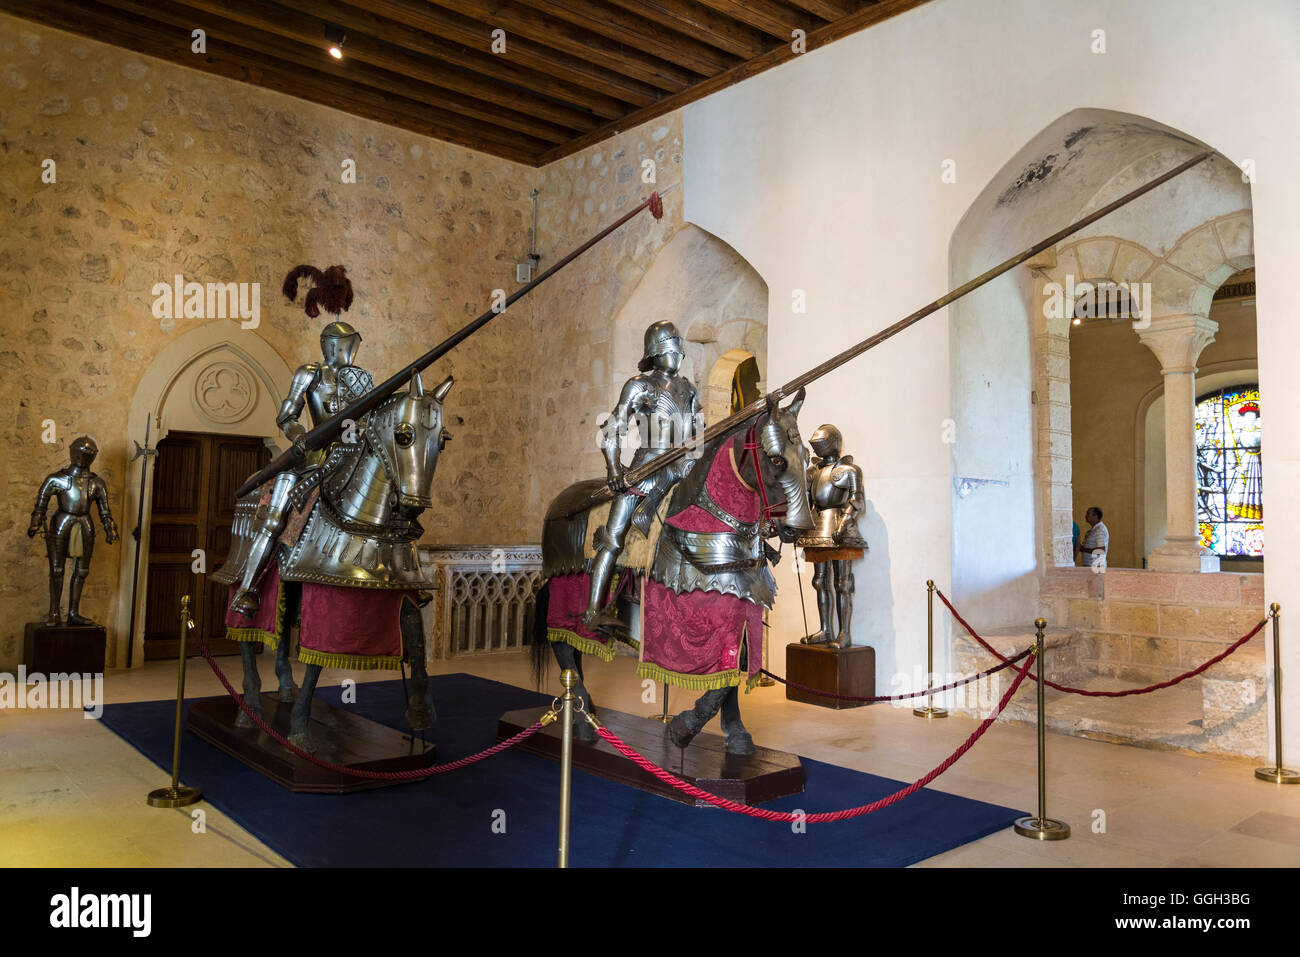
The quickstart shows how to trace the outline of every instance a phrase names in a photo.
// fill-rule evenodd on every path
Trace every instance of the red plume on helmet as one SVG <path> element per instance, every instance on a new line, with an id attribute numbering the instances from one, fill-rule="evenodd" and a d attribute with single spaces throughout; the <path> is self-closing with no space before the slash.
<path id="1" fill-rule="evenodd" d="M 335 315 L 349 309 L 353 299 L 352 285 L 346 274 L 345 266 L 337 265 L 330 266 L 323 272 L 314 266 L 300 265 L 290 271 L 284 280 L 282 291 L 289 301 L 296 301 L 299 279 L 309 279 L 312 285 L 305 297 L 305 313 L 315 319 L 322 310 Z"/>

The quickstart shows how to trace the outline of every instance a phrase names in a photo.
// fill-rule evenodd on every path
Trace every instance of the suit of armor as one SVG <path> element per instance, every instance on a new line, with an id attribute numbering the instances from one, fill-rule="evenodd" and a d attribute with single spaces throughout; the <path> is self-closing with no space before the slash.
<path id="1" fill-rule="evenodd" d="M 27 534 L 31 538 L 43 529 L 51 497 L 59 498 L 59 507 L 45 530 L 50 579 L 50 605 L 45 624 L 59 626 L 66 558 L 75 559 L 69 592 L 68 625 L 93 625 L 93 621 L 80 615 L 79 604 L 85 580 L 88 575 L 95 537 L 90 511 L 92 502 L 97 506 L 107 544 L 112 544 L 118 539 L 118 531 L 110 511 L 107 489 L 102 479 L 89 468 L 98 453 L 97 445 L 88 437 L 80 437 L 70 447 L 70 466 L 47 476 L 41 485 Z"/>
<path id="2" fill-rule="evenodd" d="M 802 536 L 797 544 L 806 550 L 805 555 L 812 561 L 818 549 L 865 549 L 868 545 L 860 536 L 856 522 L 865 506 L 862 472 L 849 455 L 841 455 L 842 439 L 840 432 L 832 425 L 821 425 L 810 438 L 809 443 L 817 458 L 808 468 L 807 481 L 816 526 Z M 803 642 L 811 644 L 828 643 L 843 648 L 852 646 L 850 629 L 854 588 L 852 559 L 837 558 L 813 563 L 813 584 L 816 589 L 821 631 L 803 638 Z M 834 631 L 836 611 L 840 630 Z"/>
<path id="3" fill-rule="evenodd" d="M 351 402 L 373 389 L 371 373 L 351 364 L 362 338 L 349 323 L 334 321 L 321 332 L 322 362 L 305 364 L 296 370 L 277 417 L 277 424 L 287 439 L 299 447 L 308 431 L 299 420 L 305 408 L 308 412 L 313 426 L 318 426 L 346 408 Z M 307 454 L 301 468 L 276 475 L 265 510 L 260 507 L 254 521 L 256 527 L 237 591 L 231 602 L 232 609 L 250 617 L 257 613 L 260 603 L 257 592 L 257 583 L 266 568 L 287 518 L 291 489 L 308 473 L 323 466 L 337 442 L 325 448 Z"/>
<path id="4" fill-rule="evenodd" d="M 691 381 L 678 373 L 684 352 L 681 336 L 671 322 L 660 320 L 646 330 L 644 354 L 638 365 L 640 373 L 627 381 L 602 435 L 601 447 L 606 462 L 608 483 L 615 492 L 607 523 L 596 531 L 594 538 L 597 553 L 592 569 L 589 605 L 582 622 L 588 627 L 597 624 L 618 555 L 622 550 L 629 526 L 635 524 L 645 534 L 664 495 L 694 464 L 690 455 L 629 488 L 623 476 L 627 470 L 621 463 L 621 443 L 634 419 L 641 433 L 641 446 L 634 454 L 630 468 L 634 468 L 672 448 L 696 442 L 705 430 L 699 395 Z"/>

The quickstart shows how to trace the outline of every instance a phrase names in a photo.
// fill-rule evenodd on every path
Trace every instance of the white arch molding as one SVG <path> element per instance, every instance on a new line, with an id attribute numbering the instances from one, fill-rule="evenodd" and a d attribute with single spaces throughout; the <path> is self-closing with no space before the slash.
<path id="1" fill-rule="evenodd" d="M 215 320 L 182 335 L 163 349 L 144 372 L 132 398 L 126 423 L 125 446 L 132 453 L 136 442 L 142 442 L 149 422 L 149 445 L 154 448 L 174 428 L 261 438 L 274 448 L 280 437 L 274 421 L 280 398 L 286 391 L 293 372 L 282 356 L 255 332 L 229 320 Z M 144 609 L 146 605 L 150 543 L 149 524 L 152 496 L 152 468 L 144 489 L 144 519 L 141 523 L 134 634 L 129 635 L 135 553 L 123 557 L 119 571 L 117 616 L 107 666 L 125 668 L 127 640 L 133 643 L 132 665 L 137 668 L 143 664 Z M 229 369 L 246 380 L 253 397 L 218 406 L 196 398 L 195 379 L 216 367 Z M 122 524 L 124 542 L 133 541 L 130 534 L 140 513 L 140 479 L 145 457 L 128 463 L 125 507 Z"/>

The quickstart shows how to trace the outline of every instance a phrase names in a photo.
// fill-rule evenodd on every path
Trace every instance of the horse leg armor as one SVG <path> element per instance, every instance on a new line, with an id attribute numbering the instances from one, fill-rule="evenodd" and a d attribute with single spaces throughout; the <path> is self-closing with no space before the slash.
<path id="1" fill-rule="evenodd" d="M 552 648 L 561 670 L 572 669 L 578 674 L 579 681 L 573 690 L 583 709 L 589 714 L 595 714 L 591 696 L 585 685 L 581 661 L 581 653 L 571 646 L 562 642 L 552 642 Z M 585 719 L 575 713 L 573 720 L 573 731 L 575 739 L 588 744 L 598 741 L 598 735 Z"/>
<path id="2" fill-rule="evenodd" d="M 282 472 L 276 477 L 267 507 L 257 530 L 254 534 L 239 586 L 229 606 L 232 610 L 250 618 L 257 614 L 260 606 L 260 599 L 257 593 L 257 583 L 275 550 L 275 545 L 285 522 L 290 491 L 299 477 L 291 472 Z"/>
<path id="3" fill-rule="evenodd" d="M 419 732 L 431 728 L 437 716 L 427 698 L 428 678 L 425 657 L 423 623 L 418 606 L 409 601 L 403 601 L 400 616 L 400 624 L 406 656 L 411 666 L 411 682 L 406 714 L 406 720 L 413 731 Z"/>

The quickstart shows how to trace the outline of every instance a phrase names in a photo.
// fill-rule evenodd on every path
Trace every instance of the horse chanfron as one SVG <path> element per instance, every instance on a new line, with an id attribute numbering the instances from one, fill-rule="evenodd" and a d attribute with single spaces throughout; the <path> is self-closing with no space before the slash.
<path id="1" fill-rule="evenodd" d="M 440 453 L 451 436 L 444 426 L 443 402 L 455 381 L 450 375 L 431 393 L 426 394 L 418 373 L 412 376 L 409 389 L 373 411 L 368 417 L 365 428 L 367 441 L 377 452 L 392 483 L 400 505 L 407 510 L 421 511 L 433 505 L 430 490 Z"/>

